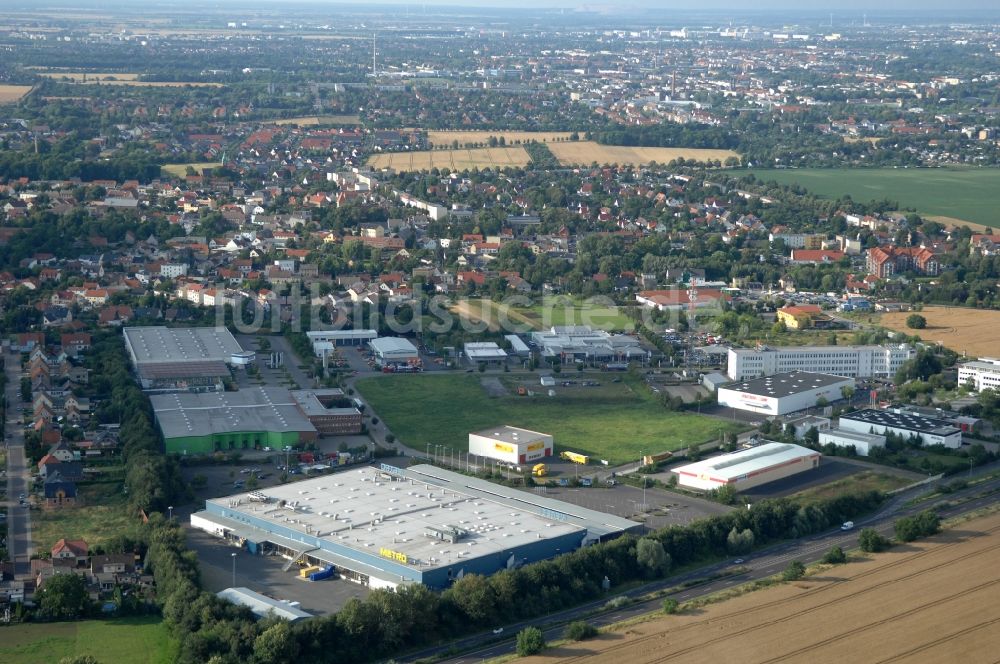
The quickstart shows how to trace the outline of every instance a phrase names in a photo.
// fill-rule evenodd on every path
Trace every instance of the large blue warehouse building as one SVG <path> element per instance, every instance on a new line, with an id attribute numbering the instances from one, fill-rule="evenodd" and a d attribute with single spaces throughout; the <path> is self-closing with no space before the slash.
<path id="1" fill-rule="evenodd" d="M 641 528 L 639 523 L 424 464 L 402 469 L 383 465 L 359 469 L 207 501 L 205 510 L 191 516 L 191 525 L 245 547 L 251 554 L 277 554 L 317 565 L 334 565 L 342 576 L 373 588 L 419 583 L 435 588 L 445 588 L 455 579 L 470 573 L 488 575 L 501 570 L 552 557 Z"/>

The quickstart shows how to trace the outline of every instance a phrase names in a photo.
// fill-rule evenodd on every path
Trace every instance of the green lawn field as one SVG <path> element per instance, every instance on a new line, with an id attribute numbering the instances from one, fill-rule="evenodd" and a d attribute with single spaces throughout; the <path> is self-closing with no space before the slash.
<path id="1" fill-rule="evenodd" d="M 477 373 L 457 375 L 391 375 L 359 380 L 355 385 L 378 415 L 404 444 L 421 451 L 436 444 L 460 451 L 467 451 L 468 433 L 503 424 L 549 433 L 554 436 L 557 451 L 570 450 L 607 460 L 614 465 L 637 459 L 641 452 L 654 453 L 681 448 L 719 438 L 721 433 L 740 429 L 732 424 L 705 416 L 665 411 L 641 383 L 624 382 L 612 383 L 613 375 L 588 374 L 583 378 L 601 381 L 601 387 L 556 387 L 557 397 L 547 397 L 535 374 L 518 377 L 505 373 L 499 378 L 508 390 L 507 396 L 490 397 L 482 386 L 483 376 Z M 536 396 L 516 396 L 516 382 L 521 379 L 535 392 Z M 569 372 L 556 380 L 580 380 L 581 376 Z"/>
<path id="2" fill-rule="evenodd" d="M 76 655 L 91 655 L 103 664 L 168 664 L 175 661 L 178 647 L 160 618 L 129 618 L 103 621 L 88 621 L 40 624 L 27 624 L 0 628 L 0 660 L 6 664 L 52 664 L 64 657 Z"/>
<path id="3" fill-rule="evenodd" d="M 983 168 L 979 169 L 967 168 L 905 169 L 881 168 L 877 169 L 754 169 L 750 171 L 761 181 L 776 181 L 781 184 L 797 184 L 822 197 L 832 198 L 847 195 L 860 202 L 882 199 L 895 200 L 904 208 L 915 208 L 921 215 L 946 217 L 1000 228 L 1000 169 Z"/>
<path id="4" fill-rule="evenodd" d="M 587 298 L 563 296 L 546 296 L 538 303 L 529 308 L 515 308 L 515 311 L 532 320 L 539 329 L 547 329 L 553 326 L 589 325 L 594 328 L 609 331 L 633 331 L 634 321 L 627 316 L 624 308 L 616 305 L 608 298 L 604 297 Z"/>

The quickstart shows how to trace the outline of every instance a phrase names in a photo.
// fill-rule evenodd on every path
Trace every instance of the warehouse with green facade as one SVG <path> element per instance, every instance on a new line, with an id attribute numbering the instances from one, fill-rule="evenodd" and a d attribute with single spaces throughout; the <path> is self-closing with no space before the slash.
<path id="1" fill-rule="evenodd" d="M 255 387 L 233 392 L 187 392 L 153 395 L 151 399 L 157 423 L 164 437 L 166 453 L 202 454 L 220 451 L 255 449 L 266 447 L 277 449 L 315 440 L 317 436 L 317 430 L 301 410 L 288 389 L 277 387 Z"/>

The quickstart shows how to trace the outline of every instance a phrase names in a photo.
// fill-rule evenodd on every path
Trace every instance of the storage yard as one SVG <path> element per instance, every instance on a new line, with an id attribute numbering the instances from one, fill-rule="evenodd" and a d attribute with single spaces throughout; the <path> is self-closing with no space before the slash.
<path id="1" fill-rule="evenodd" d="M 799 581 L 748 594 L 689 613 L 659 618 L 604 634 L 595 639 L 545 651 L 544 656 L 520 660 L 537 664 L 558 658 L 563 662 L 674 662 L 715 664 L 732 661 L 736 652 L 742 664 L 782 661 L 807 662 L 875 662 L 898 661 L 922 663 L 995 661 L 1000 642 L 997 613 L 983 608 L 995 605 L 1000 569 L 996 564 L 1000 514 L 967 523 L 925 541 L 915 543 Z"/>

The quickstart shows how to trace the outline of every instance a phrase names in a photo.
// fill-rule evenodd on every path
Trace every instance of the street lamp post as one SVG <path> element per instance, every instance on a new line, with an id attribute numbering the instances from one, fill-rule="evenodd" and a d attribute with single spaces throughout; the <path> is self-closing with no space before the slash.
<path id="1" fill-rule="evenodd" d="M 168 506 L 168 520 L 172 521 L 172 518 L 173 506 Z"/>
<path id="2" fill-rule="evenodd" d="M 236 563 L 237 553 L 233 552 L 231 555 L 232 561 L 232 587 L 236 587 Z"/>

